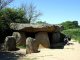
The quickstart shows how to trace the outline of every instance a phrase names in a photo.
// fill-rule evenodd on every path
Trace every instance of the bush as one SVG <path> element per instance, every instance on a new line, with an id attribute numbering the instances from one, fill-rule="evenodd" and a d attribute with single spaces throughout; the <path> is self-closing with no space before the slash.
<path id="1" fill-rule="evenodd" d="M 75 28 L 77 29 L 70 29 L 64 30 L 61 32 L 67 35 L 69 35 L 74 39 L 80 43 L 80 28 Z"/>
<path id="2" fill-rule="evenodd" d="M 5 37 L 8 36 L 12 35 L 12 31 L 13 32 L 10 28 L 10 23 L 27 23 L 26 17 L 25 16 L 25 12 L 21 9 L 7 8 L 3 8 L 5 9 L 0 10 L 0 43 L 4 43 Z"/>
<path id="3" fill-rule="evenodd" d="M 60 24 L 64 26 L 64 29 L 71 29 L 78 28 L 79 27 L 78 22 L 79 21 L 67 21 Z"/>

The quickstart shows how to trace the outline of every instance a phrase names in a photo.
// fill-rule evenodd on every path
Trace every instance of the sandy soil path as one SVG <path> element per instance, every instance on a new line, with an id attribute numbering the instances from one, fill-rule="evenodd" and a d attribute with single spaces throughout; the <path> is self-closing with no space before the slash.
<path id="1" fill-rule="evenodd" d="M 71 42 L 73 41 L 69 42 L 73 44 L 71 45 L 67 45 L 63 48 L 65 49 L 38 49 L 41 51 L 38 53 L 34 53 L 26 55 L 27 56 L 20 60 L 25 60 L 27 58 L 31 60 L 80 60 L 80 44 L 76 42 Z"/>

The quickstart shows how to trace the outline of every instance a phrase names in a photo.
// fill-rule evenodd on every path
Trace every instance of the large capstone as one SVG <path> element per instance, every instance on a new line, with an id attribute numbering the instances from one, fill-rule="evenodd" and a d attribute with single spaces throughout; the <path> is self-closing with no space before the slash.
<path id="1" fill-rule="evenodd" d="M 50 44 L 48 34 L 47 32 L 39 32 L 35 34 L 36 43 L 37 45 L 36 46 L 38 49 L 39 45 L 40 44 L 45 48 L 49 48 L 50 46 Z"/>
<path id="2" fill-rule="evenodd" d="M 7 36 L 5 40 L 5 49 L 8 51 L 12 51 L 16 50 L 16 40 L 14 36 Z"/>

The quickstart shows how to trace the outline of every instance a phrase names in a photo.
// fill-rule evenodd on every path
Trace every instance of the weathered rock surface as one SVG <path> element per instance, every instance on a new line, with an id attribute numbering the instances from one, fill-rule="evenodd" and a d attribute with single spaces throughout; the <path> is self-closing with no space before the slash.
<path id="1" fill-rule="evenodd" d="M 53 43 L 58 43 L 60 40 L 60 33 L 59 32 L 54 32 L 56 33 L 53 33 L 52 38 L 53 42 L 52 40 Z"/>
<path id="2" fill-rule="evenodd" d="M 23 45 L 26 44 L 26 39 L 27 37 L 32 37 L 36 39 L 36 41 L 34 42 L 34 45 L 35 47 L 34 48 L 35 48 L 35 51 L 38 50 L 39 47 L 40 45 L 46 48 L 49 48 L 50 46 L 53 46 L 54 43 L 59 43 L 60 42 L 60 39 L 63 39 L 60 37 L 60 31 L 63 30 L 63 26 L 60 25 L 51 25 L 51 24 L 20 24 L 20 23 L 12 23 L 10 24 L 10 28 L 13 29 L 14 31 L 18 31 L 20 33 L 12 34 L 15 35 L 17 39 L 17 42 L 20 46 L 21 44 Z M 48 36 L 50 32 L 51 34 L 50 36 Z M 52 34 L 52 33 L 54 33 Z M 17 36 L 19 36 L 17 37 Z M 50 37 L 51 36 L 51 38 Z M 29 34 L 28 34 L 29 33 Z M 19 38 L 18 38 L 19 37 Z"/>
<path id="3" fill-rule="evenodd" d="M 63 27 L 59 25 L 55 25 L 47 24 L 25 24 L 15 23 L 11 23 L 10 26 L 11 29 L 15 30 L 20 31 L 33 32 L 38 32 L 42 31 L 49 32 L 54 32 L 57 31 L 55 32 L 63 30 Z"/>
<path id="4" fill-rule="evenodd" d="M 51 47 L 50 46 L 49 38 L 47 32 L 37 32 L 39 33 L 35 34 L 35 38 L 37 42 L 34 44 L 38 44 L 35 46 L 38 47 L 40 43 L 43 47 L 47 48 Z"/>
<path id="5" fill-rule="evenodd" d="M 26 54 L 33 53 L 35 52 L 34 46 L 35 47 L 34 45 L 35 39 L 34 39 L 30 37 L 29 36 L 26 40 Z M 38 51 L 37 49 L 36 51 Z"/>
<path id="6" fill-rule="evenodd" d="M 22 45 L 26 44 L 26 38 L 25 33 L 21 32 L 14 32 L 13 35 L 16 39 L 17 46 L 18 45 Z"/>
<path id="7" fill-rule="evenodd" d="M 5 40 L 5 46 L 4 46 L 6 50 L 11 51 L 17 50 L 16 49 L 16 40 L 14 36 L 7 36 Z"/>
<path id="8" fill-rule="evenodd" d="M 58 32 L 56 32 L 52 34 L 51 44 L 51 48 L 55 47 L 54 46 L 54 44 L 56 44 L 60 42 L 60 33 Z"/>

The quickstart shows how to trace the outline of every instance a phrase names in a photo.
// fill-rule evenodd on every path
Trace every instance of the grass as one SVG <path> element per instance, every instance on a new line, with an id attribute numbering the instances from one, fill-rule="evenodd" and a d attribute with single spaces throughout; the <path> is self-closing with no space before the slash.
<path id="1" fill-rule="evenodd" d="M 80 43 L 80 28 L 75 28 L 77 29 L 70 29 L 64 30 L 61 32 L 67 35 L 69 35 L 74 39 Z"/>
<path id="2" fill-rule="evenodd" d="M 25 49 L 26 47 L 26 45 L 17 45 L 18 48 L 22 48 Z"/>
<path id="3" fill-rule="evenodd" d="M 30 59 L 32 58 L 28 58 L 24 60 L 37 60 L 37 58 L 34 58 Z"/>

